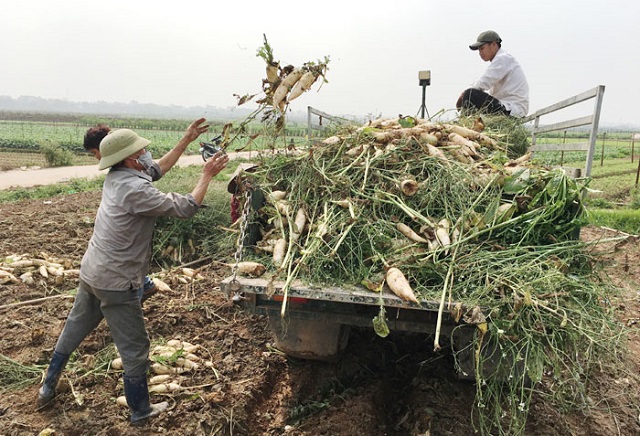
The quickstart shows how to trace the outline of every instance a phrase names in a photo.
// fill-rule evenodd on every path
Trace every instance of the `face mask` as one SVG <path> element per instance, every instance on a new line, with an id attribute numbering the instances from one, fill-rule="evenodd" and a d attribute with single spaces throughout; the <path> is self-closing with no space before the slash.
<path id="1" fill-rule="evenodd" d="M 148 151 L 145 151 L 145 153 L 139 156 L 135 161 L 139 164 L 147 171 L 153 166 L 152 154 Z"/>

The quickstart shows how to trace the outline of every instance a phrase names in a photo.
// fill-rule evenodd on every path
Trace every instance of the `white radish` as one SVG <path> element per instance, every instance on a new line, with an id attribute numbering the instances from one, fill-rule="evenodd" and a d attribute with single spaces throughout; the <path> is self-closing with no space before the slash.
<path id="1" fill-rule="evenodd" d="M 182 349 L 186 352 L 192 352 L 196 351 L 201 348 L 201 346 L 196 344 L 192 344 L 188 342 L 184 341 L 182 343 Z"/>
<path id="2" fill-rule="evenodd" d="M 449 220 L 444 219 L 439 222 L 435 232 L 438 243 L 445 249 L 445 253 L 448 252 L 448 248 L 451 244 L 451 240 L 449 235 L 449 231 L 450 225 Z"/>
<path id="3" fill-rule="evenodd" d="M 278 211 L 281 215 L 288 216 L 289 214 L 290 209 L 290 205 L 287 200 L 280 200 L 275 203 L 275 206 Z"/>
<path id="4" fill-rule="evenodd" d="M 168 341 L 167 340 L 166 347 L 169 347 L 177 351 L 177 350 L 182 348 L 183 344 L 181 340 L 173 339 L 172 339 Z M 161 349 L 164 347 L 160 346 L 159 346 L 155 348 L 157 349 Z"/>
<path id="5" fill-rule="evenodd" d="M 443 126 L 449 131 L 468 139 L 477 140 L 480 136 L 479 132 L 459 125 L 451 124 L 444 124 Z"/>
<path id="6" fill-rule="evenodd" d="M 266 67 L 266 72 L 267 80 L 270 84 L 274 84 L 278 79 L 278 64 L 276 63 L 268 63 Z"/>
<path id="7" fill-rule="evenodd" d="M 199 349 L 201 345 L 195 345 L 185 341 L 183 341 L 176 339 L 172 339 L 166 342 L 168 347 L 172 347 L 176 351 L 180 350 L 184 350 L 186 352 L 193 352 Z"/>
<path id="8" fill-rule="evenodd" d="M 287 193 L 286 191 L 276 190 L 277 191 L 273 191 L 268 194 L 268 197 L 271 202 L 276 202 L 281 200 L 285 200 L 283 199 L 286 198 Z"/>
<path id="9" fill-rule="evenodd" d="M 429 155 L 437 158 L 449 165 L 450 163 L 443 151 L 433 145 L 432 145 L 428 143 L 426 145 Z"/>
<path id="10" fill-rule="evenodd" d="M 422 132 L 420 135 L 420 140 L 425 142 L 434 146 L 438 143 L 438 138 L 434 135 L 430 133 L 426 132 Z"/>
<path id="11" fill-rule="evenodd" d="M 290 93 L 287 99 L 289 103 L 290 102 L 301 95 L 308 90 L 309 90 L 318 77 L 312 71 L 305 72 L 292 88 Z"/>
<path id="12" fill-rule="evenodd" d="M 411 240 L 415 242 L 425 243 L 429 242 L 427 240 L 419 235 L 408 226 L 405 224 L 400 222 L 396 224 L 397 229 L 405 236 Z"/>
<path id="13" fill-rule="evenodd" d="M 302 233 L 304 229 L 306 222 L 307 217 L 304 208 L 300 207 L 297 212 L 294 221 L 294 230 L 298 233 Z"/>
<path id="14" fill-rule="evenodd" d="M 184 358 L 190 360 L 194 362 L 201 362 L 202 360 L 203 359 L 193 353 L 187 352 L 189 353 L 184 354 Z"/>
<path id="15" fill-rule="evenodd" d="M 454 144 L 461 146 L 461 150 L 469 157 L 477 157 L 478 155 L 477 150 L 478 144 L 454 132 L 449 134 L 449 141 Z"/>
<path id="16" fill-rule="evenodd" d="M 181 374 L 185 372 L 189 371 L 189 369 L 184 367 L 172 367 L 158 363 L 157 362 L 151 365 L 152 371 L 156 374 L 162 375 L 167 374 Z"/>
<path id="17" fill-rule="evenodd" d="M 363 145 L 358 145 L 354 147 L 344 152 L 346 153 L 343 153 L 348 156 L 355 156 L 359 155 L 363 152 L 364 148 Z"/>
<path id="18" fill-rule="evenodd" d="M 49 277 L 48 272 L 45 265 L 40 265 L 39 268 L 39 273 L 42 277 L 47 278 Z"/>
<path id="19" fill-rule="evenodd" d="M 417 182 L 418 181 L 416 181 L 412 179 L 405 179 L 400 182 L 400 188 L 403 194 L 407 196 L 411 196 L 415 195 L 418 191 L 419 186 Z"/>
<path id="20" fill-rule="evenodd" d="M 21 268 L 25 268 L 29 267 L 34 266 L 34 262 L 31 260 L 18 260 L 14 261 L 10 261 L 6 262 L 7 264 L 13 268 L 17 269 Z"/>
<path id="21" fill-rule="evenodd" d="M 258 262 L 246 261 L 237 263 L 237 272 L 242 275 L 257 277 L 263 275 L 266 271 L 266 267 Z M 233 267 L 233 264 L 228 265 Z"/>
<path id="22" fill-rule="evenodd" d="M 33 285 L 35 282 L 35 280 L 34 280 L 31 272 L 27 272 L 20 275 L 20 277 L 21 281 L 25 284 L 29 285 Z"/>
<path id="23" fill-rule="evenodd" d="M 175 363 L 178 367 L 182 367 L 191 370 L 198 370 L 200 365 L 198 363 L 188 359 L 182 358 L 178 358 Z"/>
<path id="24" fill-rule="evenodd" d="M 121 370 L 123 369 L 122 359 L 120 358 L 114 358 L 111 363 L 111 367 L 112 369 Z"/>
<path id="25" fill-rule="evenodd" d="M 281 111 L 279 112 L 284 112 L 284 108 L 286 103 L 286 97 L 292 88 L 298 81 L 302 76 L 304 72 L 300 69 L 295 69 L 285 77 L 276 89 L 273 95 L 272 100 L 273 107 Z"/>
<path id="26" fill-rule="evenodd" d="M 120 406 L 127 407 L 128 407 L 128 404 L 125 396 L 119 396 L 116 400 L 116 404 Z"/>
<path id="27" fill-rule="evenodd" d="M 392 292 L 402 299 L 406 301 L 411 301 L 417 303 L 419 303 L 408 281 L 401 271 L 397 268 L 393 267 L 387 271 L 386 276 L 386 282 Z"/>
<path id="28" fill-rule="evenodd" d="M 196 270 L 195 270 L 191 268 L 181 268 L 181 271 L 183 275 L 193 278 L 197 274 Z"/>
<path id="29" fill-rule="evenodd" d="M 281 238 L 277 240 L 277 241 L 274 247 L 273 258 L 273 262 L 276 267 L 281 267 L 283 263 L 285 257 L 287 246 L 287 242 L 285 238 Z"/>
<path id="30" fill-rule="evenodd" d="M 338 136 L 332 136 L 327 138 L 322 141 L 322 144 L 326 145 L 331 146 L 337 145 L 342 139 Z"/>
<path id="31" fill-rule="evenodd" d="M 149 387 L 149 392 L 152 393 L 166 393 L 175 392 L 181 390 L 181 386 L 177 383 L 164 383 L 160 384 L 157 384 Z"/>
<path id="32" fill-rule="evenodd" d="M 149 380 L 148 384 L 150 385 L 159 384 L 167 382 L 171 380 L 172 376 L 168 374 L 164 374 L 162 375 L 158 375 L 150 377 Z"/>

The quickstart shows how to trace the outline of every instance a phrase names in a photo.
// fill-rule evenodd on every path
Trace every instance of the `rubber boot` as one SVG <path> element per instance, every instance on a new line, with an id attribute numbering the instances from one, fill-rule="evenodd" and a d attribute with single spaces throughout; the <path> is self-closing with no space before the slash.
<path id="1" fill-rule="evenodd" d="M 44 382 L 40 389 L 39 388 L 38 397 L 36 403 L 37 411 L 49 405 L 55 396 L 55 390 L 63 369 L 68 361 L 69 359 L 69 355 L 64 355 L 54 351 Z"/>
<path id="2" fill-rule="evenodd" d="M 148 276 L 145 276 L 143 287 L 143 292 L 141 298 L 141 303 L 143 303 L 149 298 L 155 294 L 156 294 L 158 290 L 155 284 L 152 279 Z"/>
<path id="3" fill-rule="evenodd" d="M 163 402 L 156 404 L 150 404 L 147 379 L 146 375 L 137 377 L 123 377 L 125 396 L 131 412 L 131 424 L 142 424 L 147 418 L 155 416 L 167 410 L 169 406 L 168 402 Z"/>

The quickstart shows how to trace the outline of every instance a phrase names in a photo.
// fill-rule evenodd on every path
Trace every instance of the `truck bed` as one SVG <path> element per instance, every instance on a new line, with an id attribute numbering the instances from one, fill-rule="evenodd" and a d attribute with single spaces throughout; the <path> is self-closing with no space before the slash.
<path id="1" fill-rule="evenodd" d="M 285 314 L 293 318 L 304 319 L 329 319 L 343 325 L 371 327 L 373 318 L 378 315 L 381 301 L 387 313 L 387 324 L 391 330 L 395 330 L 431 333 L 435 331 L 439 302 L 424 300 L 417 304 L 405 301 L 388 291 L 384 291 L 380 294 L 361 288 L 354 287 L 349 289 L 329 286 L 315 286 L 294 281 L 288 292 L 288 300 Z M 231 283 L 233 278 L 229 277 L 221 281 L 221 290 L 232 297 L 235 292 L 239 293 L 245 308 L 254 313 L 276 315 L 280 314 L 283 300 L 282 281 L 271 284 L 267 279 L 257 278 L 236 277 L 240 290 L 235 291 Z M 458 324 L 445 308 L 442 320 L 444 333 L 455 325 L 464 324 L 461 320 Z"/>

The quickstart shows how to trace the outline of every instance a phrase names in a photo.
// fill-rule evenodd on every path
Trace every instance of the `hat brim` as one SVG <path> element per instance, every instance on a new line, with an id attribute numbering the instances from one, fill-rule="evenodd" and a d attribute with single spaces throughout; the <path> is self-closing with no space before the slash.
<path id="1" fill-rule="evenodd" d="M 109 168 L 122 161 L 128 157 L 143 149 L 152 142 L 145 138 L 139 137 L 135 142 L 123 149 L 116 153 L 106 157 L 101 157 L 99 164 L 98 169 L 101 170 Z"/>
<path id="2" fill-rule="evenodd" d="M 248 164 L 244 163 L 239 165 L 231 177 L 227 187 L 227 191 L 231 194 L 236 194 L 237 190 L 237 186 L 238 178 L 243 172 L 254 172 L 258 165 L 252 164 Z"/>
<path id="3" fill-rule="evenodd" d="M 484 42 L 478 41 L 468 46 L 472 50 L 477 50 L 483 45 L 487 43 L 488 42 Z"/>

